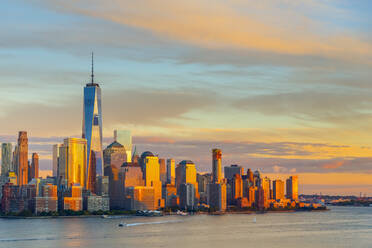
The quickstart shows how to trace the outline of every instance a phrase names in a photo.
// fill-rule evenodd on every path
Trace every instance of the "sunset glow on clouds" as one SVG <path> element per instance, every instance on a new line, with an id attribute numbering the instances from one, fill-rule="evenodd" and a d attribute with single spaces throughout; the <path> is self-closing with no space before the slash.
<path id="1" fill-rule="evenodd" d="M 15 142 L 18 130 L 27 130 L 30 138 L 30 150 L 41 153 L 41 167 L 46 170 L 50 168 L 51 145 L 61 141 L 64 137 L 81 135 L 82 111 L 82 88 L 89 79 L 90 69 L 90 51 L 95 51 L 95 78 L 101 84 L 103 99 L 103 125 L 106 145 L 111 139 L 113 130 L 119 128 L 132 130 L 139 151 L 150 150 L 161 156 L 194 160 L 201 171 L 211 170 L 211 147 L 222 147 L 224 165 L 235 163 L 268 173 L 276 172 L 285 175 L 292 172 L 299 174 L 306 192 L 355 193 L 362 191 L 372 193 L 370 176 L 372 172 L 372 94 L 371 75 L 372 63 L 371 2 L 367 0 L 352 1 L 342 0 L 265 0 L 261 1 L 221 0 L 183 1 L 159 0 L 155 1 L 97 0 L 5 0 L 1 9 L 0 72 L 0 142 Z M 353 188 L 347 183 L 342 183 L 347 176 L 356 182 Z"/>

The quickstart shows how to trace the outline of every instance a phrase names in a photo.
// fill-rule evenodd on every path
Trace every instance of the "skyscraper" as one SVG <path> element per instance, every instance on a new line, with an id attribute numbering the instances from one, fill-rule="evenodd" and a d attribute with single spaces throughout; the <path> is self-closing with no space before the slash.
<path id="1" fill-rule="evenodd" d="M 9 171 L 13 171 L 12 160 L 12 144 L 10 143 L 3 143 L 2 145 L 2 149 L 1 154 L 2 152 L 1 161 L 1 175 L 4 176 L 8 176 Z"/>
<path id="2" fill-rule="evenodd" d="M 18 185 L 26 185 L 28 182 L 28 143 L 27 132 L 25 131 L 21 131 L 19 132 L 18 143 L 18 148 L 17 153 L 16 155 L 17 159 Z"/>
<path id="3" fill-rule="evenodd" d="M 274 180 L 273 183 L 273 196 L 274 200 L 280 200 L 284 199 L 284 182 L 281 180 Z"/>
<path id="4" fill-rule="evenodd" d="M 237 165 L 232 165 L 228 167 L 226 165 L 224 168 L 224 177 L 229 180 L 232 180 L 236 174 L 242 176 L 244 172 L 242 167 Z"/>
<path id="5" fill-rule="evenodd" d="M 87 156 L 87 143 L 85 139 L 77 138 L 65 138 L 63 146 L 60 147 L 59 176 L 59 180 L 61 184 L 70 187 L 74 185 L 79 185 L 86 188 L 87 180 L 86 176 Z"/>
<path id="6" fill-rule="evenodd" d="M 114 133 L 114 140 L 123 145 L 126 151 L 127 155 L 127 161 L 125 162 L 133 162 L 131 161 L 132 155 L 132 139 L 131 132 L 128 130 L 115 130 Z"/>
<path id="7" fill-rule="evenodd" d="M 92 56 L 92 67 L 91 82 L 87 84 L 84 88 L 83 132 L 82 137 L 87 140 L 87 168 L 86 166 L 87 183 L 86 188 L 94 192 L 95 192 L 96 176 L 103 176 L 103 163 L 102 140 L 102 119 L 101 96 L 101 90 L 100 85 L 94 82 L 93 65 L 93 53 Z"/>
<path id="8" fill-rule="evenodd" d="M 180 188 L 182 184 L 193 184 L 195 189 L 198 191 L 198 187 L 196 177 L 196 169 L 195 165 L 192 161 L 188 160 L 182 160 L 176 169 L 176 182 L 177 192 L 180 192 Z"/>
<path id="9" fill-rule="evenodd" d="M 287 198 L 288 198 L 294 201 L 297 200 L 298 200 L 298 176 L 290 176 L 290 178 L 286 180 L 286 186 Z"/>
<path id="10" fill-rule="evenodd" d="M 167 159 L 167 183 L 170 184 L 175 185 L 175 160 L 173 159 Z"/>
<path id="11" fill-rule="evenodd" d="M 59 149 L 61 146 L 61 144 L 55 144 L 54 146 L 53 144 L 53 149 L 52 153 L 53 157 L 52 163 L 53 161 L 53 177 L 57 177 L 58 171 L 58 165 L 59 153 Z"/>
<path id="12" fill-rule="evenodd" d="M 213 161 L 212 173 L 213 177 L 213 183 L 220 183 L 221 179 L 221 167 L 222 151 L 219 149 L 213 149 L 212 151 L 213 153 L 212 155 Z"/>
<path id="13" fill-rule="evenodd" d="M 37 153 L 33 153 L 32 155 L 31 168 L 30 166 L 29 176 L 28 180 L 30 181 L 34 178 L 38 178 L 39 176 L 39 155 Z"/>

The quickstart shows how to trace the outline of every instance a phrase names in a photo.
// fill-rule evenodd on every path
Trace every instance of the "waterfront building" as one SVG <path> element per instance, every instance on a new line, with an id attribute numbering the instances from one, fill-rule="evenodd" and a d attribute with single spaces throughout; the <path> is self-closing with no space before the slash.
<path id="1" fill-rule="evenodd" d="M 159 207 L 155 204 L 155 198 L 154 187 L 138 186 L 134 187 L 130 187 L 127 189 L 126 200 L 127 205 L 126 208 L 130 210 L 155 210 Z"/>
<path id="2" fill-rule="evenodd" d="M 269 207 L 269 199 L 267 197 L 267 193 L 263 187 L 261 186 L 262 187 L 258 187 L 258 189 L 256 191 L 256 207 L 260 210 L 261 210 L 265 209 Z"/>
<path id="3" fill-rule="evenodd" d="M 88 180 L 86 173 L 87 161 L 87 140 L 80 138 L 64 138 L 64 144 L 60 148 L 60 152 L 58 174 L 59 179 L 58 182 L 62 185 L 69 187 L 73 185 L 79 185 L 83 187 L 86 187 Z"/>
<path id="4" fill-rule="evenodd" d="M 101 210 L 102 211 L 109 211 L 110 209 L 109 201 L 110 201 L 108 196 L 91 195 L 86 197 L 87 205 L 87 211 L 92 212 Z"/>
<path id="5" fill-rule="evenodd" d="M 195 184 L 185 183 L 180 185 L 180 190 L 179 197 L 180 205 L 179 205 L 181 209 L 190 210 L 191 210 L 195 209 L 196 205 L 195 197 L 196 199 L 195 190 Z"/>
<path id="6" fill-rule="evenodd" d="M 35 197 L 35 213 L 37 214 L 43 212 L 54 212 L 58 211 L 58 203 L 57 190 L 57 186 L 52 184 L 47 184 L 42 186 L 42 191 L 41 196 L 39 196 Z"/>
<path id="7" fill-rule="evenodd" d="M 208 184 L 208 199 L 207 203 L 210 207 L 212 209 L 218 211 L 225 211 L 227 207 L 226 190 L 226 184 L 224 181 L 220 181 L 220 183 L 214 183 Z"/>
<path id="8" fill-rule="evenodd" d="M 83 210 L 83 204 L 82 191 L 83 191 L 81 186 L 76 185 L 72 185 L 67 193 L 63 198 L 63 209 L 66 210 L 79 211 Z"/>
<path id="9" fill-rule="evenodd" d="M 58 166 L 59 156 L 60 146 L 61 148 L 62 144 L 54 144 L 52 150 L 52 168 L 53 172 L 52 172 L 53 177 L 58 178 Z"/>
<path id="10" fill-rule="evenodd" d="M 36 189 L 35 185 L 14 185 L 11 183 L 6 183 L 2 189 L 2 197 L 1 202 L 2 212 L 7 213 L 17 213 L 21 212 L 25 210 L 34 211 L 34 200 L 36 196 Z"/>
<path id="11" fill-rule="evenodd" d="M 222 151 L 219 149 L 213 149 L 212 152 L 212 158 L 213 162 L 212 169 L 212 174 L 213 178 L 212 182 L 214 183 L 218 183 L 220 182 L 222 177 L 221 175 Z"/>
<path id="12" fill-rule="evenodd" d="M 12 144 L 10 143 L 2 143 L 1 150 L 1 175 L 4 177 L 8 177 L 8 175 L 10 171 L 14 171 L 12 164 Z"/>
<path id="13" fill-rule="evenodd" d="M 20 131 L 19 134 L 18 139 L 17 152 L 16 156 L 17 158 L 16 160 L 18 164 L 17 163 L 17 167 L 18 185 L 26 185 L 28 182 L 28 143 L 27 132 L 25 131 Z"/>
<path id="14" fill-rule="evenodd" d="M 165 201 L 165 206 L 168 207 L 175 207 L 179 204 L 174 204 L 175 200 L 176 198 L 177 200 L 177 189 L 175 185 L 173 184 L 167 184 L 163 187 L 162 191 L 163 189 L 162 197 Z"/>
<path id="15" fill-rule="evenodd" d="M 274 180 L 273 183 L 273 199 L 277 201 L 279 201 L 285 198 L 284 195 L 284 181 L 280 180 Z"/>
<path id="16" fill-rule="evenodd" d="M 224 169 L 224 177 L 229 180 L 233 180 L 234 176 L 237 174 L 241 176 L 243 176 L 244 172 L 244 169 L 240 166 L 236 165 L 233 165 L 229 166 L 225 166 Z"/>
<path id="17" fill-rule="evenodd" d="M 128 130 L 115 130 L 114 133 L 114 140 L 122 145 L 123 145 L 127 155 L 127 160 L 123 162 L 132 162 L 132 139 L 131 132 Z"/>
<path id="18" fill-rule="evenodd" d="M 176 172 L 175 171 L 175 160 L 173 159 L 167 159 L 167 184 L 170 184 L 175 185 Z"/>
<path id="19" fill-rule="evenodd" d="M 91 191 L 91 192 L 95 192 L 96 186 L 96 176 L 103 176 L 104 173 L 103 168 L 102 135 L 102 119 L 101 96 L 101 89 L 98 83 L 94 83 L 93 64 L 93 53 L 92 56 L 92 67 L 91 82 L 87 84 L 84 88 L 83 128 L 82 134 L 82 138 L 86 139 L 87 143 L 87 159 L 86 170 L 85 174 L 87 179 L 85 187 Z"/>
<path id="20" fill-rule="evenodd" d="M 286 186 L 287 198 L 292 200 L 293 201 L 297 201 L 298 199 L 298 176 L 290 176 L 286 181 Z"/>

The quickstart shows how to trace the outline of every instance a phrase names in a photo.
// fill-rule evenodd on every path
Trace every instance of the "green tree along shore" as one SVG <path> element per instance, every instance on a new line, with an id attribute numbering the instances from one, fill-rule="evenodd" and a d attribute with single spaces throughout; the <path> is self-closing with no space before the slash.
<path id="1" fill-rule="evenodd" d="M 107 216 L 124 215 L 133 216 L 138 214 L 138 211 L 132 210 L 118 210 L 102 211 L 102 210 L 91 212 L 85 210 L 81 211 L 64 210 L 55 212 L 41 212 L 37 214 L 33 214 L 30 210 L 25 210 L 18 213 L 11 212 L 6 214 L 2 213 L 1 212 L 0 217 L 55 217 L 80 216 L 98 216 L 109 215 Z M 271 212 L 276 212 L 299 211 L 308 211 L 327 210 L 326 206 L 322 206 L 317 208 L 309 207 L 301 207 L 303 208 L 295 207 L 275 208 L 271 208 L 264 210 L 259 210 L 255 208 L 231 208 L 225 212 L 223 212 L 227 214 L 232 213 L 242 213 L 247 212 L 251 213 L 258 212 L 256 213 Z M 206 208 L 202 209 L 196 210 L 191 209 L 187 211 L 191 214 L 206 213 L 213 213 L 220 212 L 216 209 L 212 208 Z M 176 208 L 166 208 L 161 210 L 163 214 L 171 214 L 176 212 L 182 209 Z"/>

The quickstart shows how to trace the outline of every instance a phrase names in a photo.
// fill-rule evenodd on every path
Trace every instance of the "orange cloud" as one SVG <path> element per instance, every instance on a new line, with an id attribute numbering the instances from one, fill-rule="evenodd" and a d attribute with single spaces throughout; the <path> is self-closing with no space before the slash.
<path id="1" fill-rule="evenodd" d="M 318 1 L 303 1 L 299 4 L 280 3 L 273 0 L 265 4 L 253 1 L 216 1 L 212 2 L 196 0 L 183 1 L 161 0 L 150 0 L 124 1 L 120 0 L 102 1 L 90 1 L 86 4 L 82 1 L 67 0 L 62 3 L 59 1 L 55 3 L 67 11 L 108 20 L 113 22 L 146 30 L 165 37 L 181 42 L 209 48 L 246 49 L 266 52 L 281 53 L 295 55 L 315 55 L 348 60 L 358 60 L 369 64 L 372 53 L 372 45 L 346 31 L 341 34 L 333 32 L 334 27 L 329 27 L 325 24 L 307 17 L 305 13 L 318 10 L 321 6 L 327 15 L 336 13 L 338 9 L 330 8 Z"/>
<path id="2" fill-rule="evenodd" d="M 326 169 L 336 169 L 343 166 L 345 162 L 346 161 L 335 161 L 335 162 L 324 164 L 322 167 Z"/>

